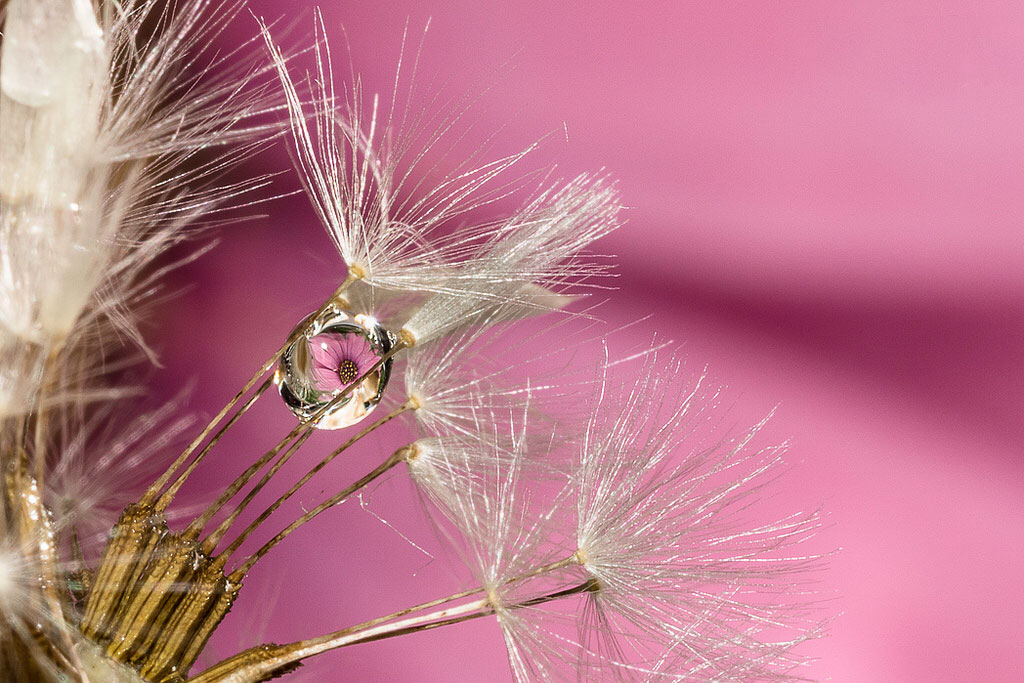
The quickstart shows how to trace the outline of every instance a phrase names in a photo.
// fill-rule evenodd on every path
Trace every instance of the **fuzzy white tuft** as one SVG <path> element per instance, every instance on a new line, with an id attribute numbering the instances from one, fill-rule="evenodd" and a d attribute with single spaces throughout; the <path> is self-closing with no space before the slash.
<path id="1" fill-rule="evenodd" d="M 188 2 L 169 10 L 155 0 L 103 3 L 98 15 L 89 0 L 12 0 L 8 5 L 0 63 L 0 366 L 19 365 L 19 371 L 0 371 L 0 415 L 28 410 L 39 388 L 40 364 L 84 337 L 95 343 L 98 336 L 124 335 L 146 348 L 133 322 L 140 304 L 152 299 L 165 270 L 148 269 L 155 258 L 186 238 L 185 226 L 199 219 L 207 220 L 227 203 L 266 182 L 262 178 L 226 186 L 216 184 L 227 168 L 262 143 L 243 143 L 233 159 L 204 157 L 206 150 L 275 130 L 262 116 L 275 109 L 263 78 L 270 68 L 228 66 L 240 61 L 238 51 L 227 56 L 203 52 L 201 40 L 221 30 L 242 6 L 238 3 Z M 149 21 L 160 27 L 153 38 L 140 39 L 141 28 Z"/>
<path id="2" fill-rule="evenodd" d="M 816 566 L 819 556 L 797 550 L 818 528 L 817 514 L 796 514 L 764 524 L 747 510 L 778 463 L 782 447 L 746 452 L 760 425 L 735 442 L 704 446 L 691 435 L 710 402 L 699 386 L 681 396 L 670 388 L 678 373 L 675 360 L 660 361 L 656 353 L 647 358 L 632 388 L 608 392 L 590 424 L 581 452 L 576 482 L 577 517 L 576 540 L 580 563 L 602 588 L 589 594 L 582 622 L 582 666 L 616 667 L 634 677 L 637 672 L 687 680 L 745 680 L 788 679 L 798 659 L 791 650 L 816 630 L 805 598 L 797 589 L 795 576 Z"/>
<path id="3" fill-rule="evenodd" d="M 514 216 L 506 221 L 476 254 L 473 259 L 446 283 L 446 289 L 427 300 L 404 325 L 403 329 L 419 344 L 429 342 L 494 314 L 502 308 L 521 318 L 524 313 L 549 311 L 564 305 L 565 300 L 554 295 L 558 289 L 606 272 L 602 265 L 587 262 L 581 254 L 591 243 L 620 226 L 617 191 L 607 179 L 584 174 L 569 182 L 543 191 Z"/>
<path id="4" fill-rule="evenodd" d="M 343 93 L 336 93 L 329 46 L 323 35 L 322 18 L 317 17 L 315 49 L 315 73 L 305 76 L 313 95 L 311 103 L 304 103 L 279 49 L 266 29 L 263 33 L 277 66 L 287 99 L 299 171 L 311 201 L 346 266 L 375 287 L 409 292 L 436 291 L 451 280 L 452 267 L 474 256 L 480 237 L 493 232 L 493 225 L 462 226 L 451 232 L 458 219 L 509 194 L 511 185 L 499 179 L 534 148 L 487 162 L 479 162 L 480 150 L 455 165 L 432 186 L 424 187 L 424 178 L 435 175 L 453 153 L 460 136 L 456 132 L 462 113 L 450 118 L 430 107 L 438 99 L 436 94 L 426 106 L 414 102 L 414 84 L 405 85 L 401 60 L 389 101 L 383 105 L 376 94 L 368 106 L 359 80 Z"/>

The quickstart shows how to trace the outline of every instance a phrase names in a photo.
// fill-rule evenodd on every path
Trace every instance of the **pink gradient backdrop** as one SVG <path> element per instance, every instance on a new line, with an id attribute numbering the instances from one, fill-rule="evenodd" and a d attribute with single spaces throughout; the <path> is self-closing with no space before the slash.
<path id="1" fill-rule="evenodd" d="M 550 131 L 557 133 L 543 151 L 567 173 L 606 166 L 620 181 L 630 225 L 598 247 L 617 256 L 621 278 L 603 314 L 613 326 L 653 313 L 648 327 L 681 342 L 693 368 L 706 364 L 734 402 L 726 421 L 742 426 L 780 405 L 766 438 L 794 442 L 782 488 L 789 507 L 823 507 L 830 516 L 819 547 L 843 549 L 820 579 L 838 618 L 828 639 L 813 645 L 813 677 L 844 681 L 1007 681 L 1024 679 L 1024 466 L 1024 231 L 1024 7 L 1018 2 L 843 3 L 543 2 L 323 3 L 328 32 L 338 38 L 343 24 L 368 91 L 389 89 L 405 19 L 415 30 L 434 18 L 423 52 L 424 72 L 448 79 L 454 92 L 479 90 L 480 76 L 500 75 L 475 108 L 482 131 L 505 124 L 500 148 L 509 150 Z M 191 407 L 212 414 L 338 277 L 335 257 L 303 197 L 270 204 L 267 219 L 224 231 L 222 246 L 179 276 L 197 287 L 166 307 L 157 336 L 164 351 L 166 391 L 195 376 L 200 381 Z M 220 654 L 263 637 L 280 641 L 321 633 L 461 586 L 443 555 L 433 563 L 354 503 L 312 524 L 256 570 L 214 648 Z M 508 680 L 498 629 L 481 622 L 338 652 L 295 674 L 292 680 Z M 415 539 L 430 538 L 401 476 L 376 491 L 371 507 Z M 268 430 L 234 441 L 237 457 L 253 452 L 292 424 L 284 409 L 272 401 L 259 413 Z M 298 37 L 311 23 L 307 2 L 252 1 L 257 15 L 298 17 Z M 224 459 L 195 490 L 212 491 L 241 465 Z M 324 480 L 337 485 L 372 461 L 364 458 Z M 287 156 L 279 149 L 259 160 L 266 169 L 284 168 Z M 335 41 L 336 66 L 347 71 L 341 39 Z"/>

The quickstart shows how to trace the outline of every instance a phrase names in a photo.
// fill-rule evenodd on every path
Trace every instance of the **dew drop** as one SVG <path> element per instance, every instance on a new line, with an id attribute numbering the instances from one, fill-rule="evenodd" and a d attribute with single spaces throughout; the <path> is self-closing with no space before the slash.
<path id="1" fill-rule="evenodd" d="M 316 426 L 320 429 L 340 429 L 357 423 L 371 413 L 380 401 L 391 374 L 392 359 L 372 369 L 395 343 L 395 338 L 370 316 L 356 314 L 337 306 L 333 306 L 314 320 L 307 317 L 293 332 L 297 339 L 283 354 L 273 378 L 285 403 L 297 417 L 307 421 L 326 409 Z M 346 396 L 340 396 L 352 383 L 367 374 Z"/>

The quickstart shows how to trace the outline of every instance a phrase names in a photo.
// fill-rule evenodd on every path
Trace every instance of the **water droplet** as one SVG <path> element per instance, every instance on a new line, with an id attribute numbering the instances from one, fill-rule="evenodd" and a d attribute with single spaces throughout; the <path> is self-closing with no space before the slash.
<path id="1" fill-rule="evenodd" d="M 316 425 L 319 429 L 338 429 L 352 425 L 364 419 L 378 404 L 387 385 L 392 367 L 392 359 L 371 370 L 395 343 L 395 338 L 370 316 L 353 313 L 337 306 L 333 306 L 314 320 L 307 318 L 296 327 L 297 339 L 283 354 L 274 377 L 282 398 L 296 416 L 304 420 L 310 419 L 323 409 L 328 408 Z M 338 398 L 349 384 L 369 372 L 347 396 Z"/>

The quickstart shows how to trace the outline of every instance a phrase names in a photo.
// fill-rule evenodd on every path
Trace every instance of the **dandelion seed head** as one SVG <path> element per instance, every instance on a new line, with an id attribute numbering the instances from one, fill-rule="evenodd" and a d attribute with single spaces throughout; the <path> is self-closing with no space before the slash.
<path id="1" fill-rule="evenodd" d="M 757 428 L 735 440 L 707 442 L 694 431 L 708 419 L 707 409 L 718 397 L 700 378 L 695 389 L 678 392 L 679 362 L 655 352 L 642 354 L 634 385 L 619 389 L 599 381 L 599 406 L 580 442 L 578 467 L 568 486 L 548 491 L 542 502 L 532 498 L 522 480 L 527 456 L 521 416 L 510 448 L 500 457 L 480 458 L 481 441 L 420 440 L 423 455 L 412 476 L 461 533 L 466 543 L 465 558 L 486 591 L 507 645 L 510 665 L 517 680 L 556 678 L 573 669 L 583 676 L 633 680 L 787 680 L 801 660 L 793 648 L 821 631 L 794 578 L 815 565 L 817 556 L 798 550 L 818 525 L 814 514 L 799 514 L 766 523 L 746 514 L 751 501 L 778 460 L 779 449 L 749 449 Z M 564 606 L 549 604 L 538 596 L 558 595 L 566 589 L 575 600 Z M 574 527 L 562 530 L 566 509 L 576 510 Z M 554 558 L 556 570 L 536 572 Z"/>
<path id="2" fill-rule="evenodd" d="M 285 93 L 302 181 L 351 278 L 345 307 L 395 331 L 407 355 L 405 404 L 416 423 L 419 441 L 400 451 L 415 484 L 461 537 L 457 544 L 486 597 L 461 607 L 493 612 L 502 630 L 516 679 L 553 678 L 570 668 L 624 678 L 676 677 L 737 680 L 786 676 L 793 646 L 808 636 L 792 618 L 801 607 L 772 601 L 791 588 L 788 577 L 815 562 L 811 554 L 787 554 L 813 531 L 814 518 L 799 515 L 760 525 L 741 525 L 748 501 L 778 458 L 772 448 L 748 454 L 751 435 L 710 448 L 688 446 L 688 428 L 704 411 L 697 391 L 678 398 L 668 391 L 676 365 L 649 356 L 627 395 L 613 399 L 605 381 L 598 413 L 583 433 L 578 466 L 566 485 L 525 486 L 534 451 L 550 456 L 571 439 L 556 432 L 525 433 L 546 388 L 526 380 L 526 364 L 497 369 L 475 364 L 474 345 L 509 321 L 566 306 L 567 290 L 607 271 L 584 254 L 589 245 L 620 225 L 615 185 L 600 175 L 585 175 L 541 189 L 508 219 L 471 222 L 464 230 L 448 230 L 519 189 L 505 177 L 533 148 L 488 162 L 481 150 L 441 171 L 456 145 L 447 145 L 461 112 L 451 119 L 400 103 L 398 82 L 391 98 L 365 97 L 360 83 L 337 95 L 319 20 L 310 103 L 292 79 L 285 57 L 262 29 Z M 229 163 L 202 160 L 204 148 L 240 142 L 243 156 L 261 146 L 251 136 L 272 136 L 262 68 L 219 71 L 227 59 L 204 51 L 203 42 L 242 6 L 240 2 L 183 2 L 165 11 L 160 0 L 133 0 L 99 5 L 89 0 L 10 0 L 0 71 L 0 417 L 37 409 L 33 456 L 48 469 L 45 491 L 28 482 L 13 498 L 32 530 L 30 548 L 0 540 L 0 619 L 27 645 L 46 627 L 64 630 L 63 608 L 46 604 L 43 566 L 56 565 L 61 544 L 92 533 L 128 481 L 180 428 L 166 410 L 146 415 L 114 435 L 116 403 L 84 411 L 72 398 L 89 395 L 89 344 L 122 333 L 145 347 L 127 307 L 150 300 L 164 269 L 147 270 L 155 257 L 182 241 L 182 229 L 263 183 L 261 179 L 224 187 L 217 182 Z M 365 337 L 327 332 L 299 340 L 318 390 L 332 393 L 347 386 L 380 359 Z M 165 590 L 193 595 L 192 575 L 209 567 L 187 535 L 162 534 L 175 553 Z M 84 641 L 68 646 L 97 678 L 138 679 Z M 577 639 L 550 627 L 561 612 L 547 602 L 565 597 L 579 608 Z M 128 587 L 149 587 L 157 557 L 125 573 Z M 380 397 L 390 363 L 370 404 L 355 394 L 349 401 L 364 416 Z M 161 26 L 155 39 L 139 41 L 140 28 L 154 19 Z M 158 624 L 145 624 L 138 636 L 159 639 Z M 72 566 L 62 565 L 53 577 L 72 576 Z M 765 637 L 789 628 L 790 639 Z M 576 525 L 562 523 L 574 506 Z"/>
<path id="3" fill-rule="evenodd" d="M 483 432 L 486 437 L 493 433 L 493 424 L 481 420 L 481 416 L 494 417 L 509 409 L 515 399 L 522 399 L 526 392 L 520 393 L 511 389 L 503 391 L 498 380 L 501 375 L 513 373 L 515 368 L 488 371 L 486 361 L 481 352 L 486 345 L 487 329 L 498 322 L 493 319 L 448 339 L 446 343 L 414 347 L 406 356 L 403 377 L 407 396 L 415 402 L 414 420 L 423 433 L 438 436 L 448 435 L 475 438 Z"/>

